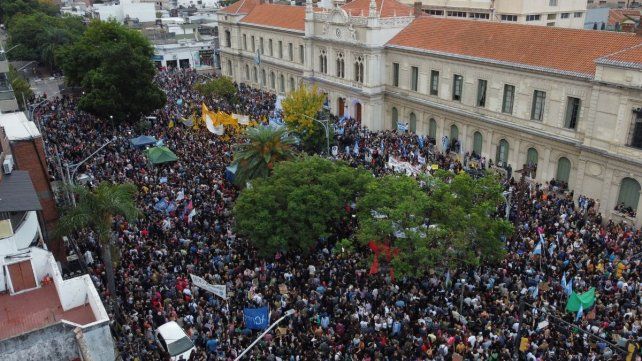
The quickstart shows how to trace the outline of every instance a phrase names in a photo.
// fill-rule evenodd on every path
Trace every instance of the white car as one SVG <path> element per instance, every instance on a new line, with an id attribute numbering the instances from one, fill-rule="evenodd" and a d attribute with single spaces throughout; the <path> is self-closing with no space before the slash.
<path id="1" fill-rule="evenodd" d="M 172 321 L 162 325 L 156 330 L 155 334 L 157 342 L 162 348 L 165 351 L 170 355 L 170 360 L 174 361 L 183 360 L 189 360 L 191 353 L 195 351 L 195 347 L 193 343 L 182 328 L 175 322 Z"/>

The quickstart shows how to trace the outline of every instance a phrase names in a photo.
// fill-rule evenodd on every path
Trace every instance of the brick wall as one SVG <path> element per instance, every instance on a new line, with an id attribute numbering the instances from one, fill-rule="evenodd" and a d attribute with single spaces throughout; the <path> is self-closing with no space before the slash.
<path id="1" fill-rule="evenodd" d="M 59 215 L 56 206 L 54 196 L 52 190 L 44 151 L 42 137 L 33 139 L 16 141 L 11 142 L 11 149 L 14 159 L 16 169 L 28 171 L 43 209 L 42 213 L 45 229 L 45 236 L 49 250 L 54 254 L 56 260 L 64 261 L 66 256 L 62 244 L 62 240 L 53 238 L 53 232 Z"/>

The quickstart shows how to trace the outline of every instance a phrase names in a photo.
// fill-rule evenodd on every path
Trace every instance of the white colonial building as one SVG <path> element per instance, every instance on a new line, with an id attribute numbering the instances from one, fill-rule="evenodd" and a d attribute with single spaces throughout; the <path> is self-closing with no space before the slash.
<path id="1" fill-rule="evenodd" d="M 494 161 L 520 170 L 525 163 L 537 164 L 536 180 L 543 182 L 554 179 L 566 182 L 576 193 L 599 199 L 605 219 L 626 217 L 614 211 L 617 203 L 640 210 L 640 184 L 642 180 L 642 36 L 638 35 L 432 17 L 394 0 L 358 0 L 347 3 L 336 1 L 328 8 L 266 4 L 256 0 L 242 0 L 220 11 L 219 23 L 222 72 L 238 81 L 270 91 L 285 94 L 303 82 L 316 84 L 328 95 L 333 113 L 355 117 L 371 129 L 391 129 L 401 120 L 408 123 L 412 131 L 438 139 L 447 136 L 460 141 L 463 152 L 474 152 Z M 642 225 L 642 212 L 638 212 L 635 222 Z"/>

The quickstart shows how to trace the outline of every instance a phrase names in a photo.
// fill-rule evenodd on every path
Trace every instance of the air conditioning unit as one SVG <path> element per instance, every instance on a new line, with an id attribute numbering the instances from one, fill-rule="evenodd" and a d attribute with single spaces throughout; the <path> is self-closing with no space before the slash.
<path id="1" fill-rule="evenodd" d="M 13 170 L 14 164 L 12 155 L 7 155 L 4 160 L 3 163 L 3 173 L 6 174 L 11 174 Z"/>

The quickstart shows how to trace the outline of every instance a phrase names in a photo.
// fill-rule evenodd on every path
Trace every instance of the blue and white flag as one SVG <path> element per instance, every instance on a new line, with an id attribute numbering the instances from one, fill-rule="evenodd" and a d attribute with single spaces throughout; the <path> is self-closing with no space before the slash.
<path id="1" fill-rule="evenodd" d="M 424 147 L 424 139 L 423 135 L 420 135 L 418 138 L 418 144 L 420 149 L 423 149 Z"/>
<path id="2" fill-rule="evenodd" d="M 282 119 L 278 117 L 270 117 L 269 120 L 269 125 L 273 127 L 279 128 L 285 125 Z"/>
<path id="3" fill-rule="evenodd" d="M 572 294 L 573 290 L 573 279 L 571 278 L 568 282 L 565 288 L 565 293 L 570 296 Z"/>
<path id="4" fill-rule="evenodd" d="M 402 121 L 397 121 L 397 129 L 402 132 L 408 131 L 408 125 L 404 123 L 400 122 Z"/>
<path id="5" fill-rule="evenodd" d="M 539 294 L 539 282 L 534 288 L 532 292 L 532 297 L 535 299 L 537 299 Z"/>
<path id="6" fill-rule="evenodd" d="M 168 207 L 168 203 L 164 198 L 160 200 L 154 205 L 154 209 L 158 211 L 162 211 L 166 209 Z"/>
<path id="7" fill-rule="evenodd" d="M 583 317 L 583 306 L 580 302 L 580 307 L 576 315 L 575 321 L 577 322 L 579 320 Z"/>
<path id="8" fill-rule="evenodd" d="M 358 140 L 356 140 L 354 146 L 353 153 L 356 155 L 360 154 L 359 153 L 359 144 Z"/>
<path id="9" fill-rule="evenodd" d="M 551 244 L 548 250 L 549 255 L 552 256 L 554 251 L 556 247 L 556 244 L 555 243 L 551 243 Z"/>
<path id="10" fill-rule="evenodd" d="M 267 328 L 270 321 L 269 310 L 270 309 L 266 306 L 259 308 L 244 308 L 243 312 L 245 324 L 247 328 L 254 330 L 263 330 Z"/>
<path id="11" fill-rule="evenodd" d="M 567 285 L 566 276 L 566 271 L 565 273 L 564 271 L 563 276 L 561 280 L 561 285 L 563 289 L 566 289 Z"/>
<path id="12" fill-rule="evenodd" d="M 532 252 L 535 255 L 541 255 L 542 253 L 542 243 L 541 241 L 537 243 L 537 244 Z"/>

